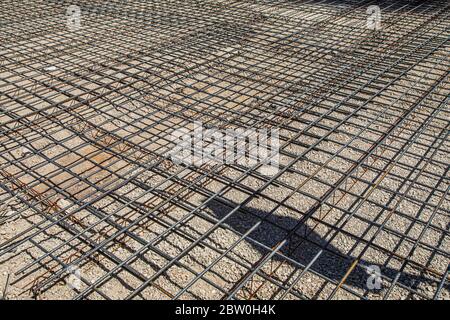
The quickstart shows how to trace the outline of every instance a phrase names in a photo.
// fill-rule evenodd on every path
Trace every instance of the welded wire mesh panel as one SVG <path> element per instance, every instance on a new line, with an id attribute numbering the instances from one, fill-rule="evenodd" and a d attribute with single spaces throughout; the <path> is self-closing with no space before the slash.
<path id="1" fill-rule="evenodd" d="M 19 1 L 0 2 L 0 290 L 7 298 L 80 299 L 449 299 L 449 216 L 450 204 L 449 185 L 450 5 L 447 1 L 279 0 Z"/>

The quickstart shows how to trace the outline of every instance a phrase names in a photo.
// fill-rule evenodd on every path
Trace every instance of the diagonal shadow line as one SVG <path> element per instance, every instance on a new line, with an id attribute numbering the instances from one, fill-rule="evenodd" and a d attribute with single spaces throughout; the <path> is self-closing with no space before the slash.
<path id="1" fill-rule="evenodd" d="M 332 244 L 328 244 L 327 240 L 317 232 L 303 224 L 293 239 L 288 239 L 287 243 L 281 248 L 280 253 L 304 266 L 308 266 L 320 250 L 325 250 L 311 266 L 310 270 L 324 278 L 339 283 L 347 272 L 353 261 L 354 257 Z M 253 232 L 248 237 L 255 241 L 246 241 L 250 246 L 262 255 L 266 255 L 269 250 L 255 243 L 259 243 L 267 247 L 271 248 L 284 239 L 289 229 L 297 225 L 300 219 L 274 214 L 269 216 L 270 222 L 265 221 Z M 398 273 L 397 269 L 371 261 L 362 258 L 345 282 L 346 286 L 364 290 L 365 295 L 371 291 L 375 292 L 379 290 L 368 288 L 367 284 L 372 275 L 367 269 L 370 266 L 376 266 L 380 268 L 382 280 L 382 285 L 380 289 L 386 289 Z M 230 229 L 239 234 L 243 234 L 256 224 L 268 216 L 268 212 L 250 207 L 244 207 L 245 212 L 238 210 L 226 220 L 226 224 Z M 422 269 L 418 274 L 403 272 L 397 284 L 417 291 L 420 285 L 432 283 L 436 284 L 436 280 L 425 275 Z M 226 202 L 213 200 L 208 202 L 206 206 L 216 219 L 220 220 L 239 204 L 226 200 Z M 273 259 L 278 262 L 287 261 L 279 255 L 274 255 Z M 352 246 L 352 250 L 359 244 L 356 237 L 356 244 Z M 383 253 L 388 261 L 392 258 Z"/>

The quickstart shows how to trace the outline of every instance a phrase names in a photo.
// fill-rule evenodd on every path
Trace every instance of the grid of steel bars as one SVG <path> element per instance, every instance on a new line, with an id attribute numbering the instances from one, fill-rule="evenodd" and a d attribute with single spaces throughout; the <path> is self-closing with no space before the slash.
<path id="1" fill-rule="evenodd" d="M 105 299 L 450 299 L 449 276 L 449 182 L 450 4 L 446 1 L 305 0 L 299 1 L 252 0 L 76 1 L 81 17 L 79 28 L 68 28 L 68 9 L 74 1 L 8 1 L 0 2 L 0 286 L 6 297 Z M 174 131 L 192 127 L 194 121 L 214 129 L 278 129 L 280 140 L 280 169 L 272 175 L 261 173 L 261 164 L 225 163 L 186 164 L 174 162 L 170 152 L 175 148 Z M 375 31 L 367 26 L 369 6 L 381 7 L 381 28 Z"/>

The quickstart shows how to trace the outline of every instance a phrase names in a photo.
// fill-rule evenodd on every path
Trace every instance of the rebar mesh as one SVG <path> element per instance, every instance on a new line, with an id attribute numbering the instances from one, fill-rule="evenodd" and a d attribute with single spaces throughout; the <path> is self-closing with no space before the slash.
<path id="1" fill-rule="evenodd" d="M 6 285 L 9 297 L 107 299 L 449 299 L 449 59 L 450 4 L 446 1 L 337 1 L 239 0 L 76 1 L 81 10 L 81 28 L 67 28 L 67 9 L 74 1 L 6 1 L 0 2 L 0 289 Z M 191 128 L 195 121 L 216 129 L 254 128 L 279 129 L 279 172 L 269 176 L 259 171 L 260 163 L 251 166 L 238 163 L 189 165 L 174 162 L 170 155 L 175 146 L 172 133 L 181 128 Z M 381 6 L 382 29 L 367 29 L 367 9 L 371 5 Z M 374 289 L 368 285 L 375 267 L 379 267 L 382 287 Z M 68 286 L 74 274 L 80 283 Z"/>

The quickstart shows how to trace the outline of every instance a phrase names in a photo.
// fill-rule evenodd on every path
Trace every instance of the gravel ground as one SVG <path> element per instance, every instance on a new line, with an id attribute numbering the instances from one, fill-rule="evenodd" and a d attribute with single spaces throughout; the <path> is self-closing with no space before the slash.
<path id="1" fill-rule="evenodd" d="M 206 12 L 195 11 L 176 1 L 163 1 L 155 16 L 173 15 L 180 21 L 194 19 L 200 26 L 196 38 L 172 20 L 140 28 L 139 19 L 130 22 L 114 15 L 96 14 L 83 18 L 84 28 L 73 36 L 65 30 L 52 33 L 48 31 L 2 49 L 1 55 L 18 55 L 0 70 L 1 104 L 24 118 L 34 109 L 45 110 L 37 127 L 26 127 L 17 134 L 0 134 L 0 210 L 11 217 L 0 221 L 0 293 L 7 283 L 7 299 L 44 299 L 99 298 L 125 299 L 148 279 L 152 279 L 134 299 L 221 299 L 232 292 L 239 299 L 382 299 L 432 299 L 449 267 L 449 121 L 448 42 L 431 52 L 431 45 L 413 51 L 413 47 L 432 37 L 437 44 L 450 24 L 449 18 L 434 21 L 436 27 L 424 28 L 420 40 L 412 38 L 418 25 L 428 22 L 434 11 L 407 16 L 402 12 L 385 10 L 386 29 L 377 44 L 357 44 L 374 34 L 364 28 L 366 6 L 355 10 L 353 1 L 341 5 L 233 2 L 227 10 L 221 1 L 202 1 Z M 205 164 L 199 167 L 178 165 L 166 158 L 174 146 L 172 134 L 179 128 L 192 130 L 194 120 L 219 129 L 243 127 L 268 128 L 279 126 L 281 139 L 280 174 L 266 187 L 269 178 L 246 166 Z M 79 101 L 103 93 L 102 84 L 130 84 L 92 103 L 43 119 Z M 380 267 L 382 277 L 381 290 L 370 290 L 368 266 Z M 75 263 L 82 279 L 80 287 L 72 287 L 73 275 L 63 270 Z M 351 169 L 370 151 L 375 141 L 387 137 L 356 171 Z M 11 113 L 1 112 L 0 123 L 5 130 L 13 128 Z M 60 23 L 62 6 L 54 4 L 56 13 L 41 21 Z M 151 50 L 151 45 L 156 41 L 170 41 L 167 49 Z M 450 299 L 448 276 L 438 298 Z M 88 252 L 110 237 L 115 238 L 93 254 Z M 63 214 L 71 214 L 62 224 L 51 223 Z M 295 41 L 295 33 L 309 31 L 302 41 Z M 336 18 L 345 8 L 353 8 L 353 13 Z M 27 106 L 12 99 L 11 93 L 28 102 Z M 133 75 L 146 79 L 131 86 Z M 355 66 L 340 74 L 339 66 Z M 235 14 L 243 14 L 243 23 L 236 22 Z M 133 223 L 125 234 L 114 234 Z M 132 0 L 123 10 L 135 10 Z M 190 36 L 175 38 L 176 30 Z M 117 33 L 107 30 L 106 18 Z M 9 190 L 15 190 L 18 199 L 12 199 Z M 26 239 L 10 250 L 9 244 Z M 88 284 L 101 281 L 93 291 Z M 43 45 L 27 50 L 29 43 Z M 48 108 L 50 102 L 60 104 L 54 108 Z M 400 64 L 390 66 L 404 55 Z M 44 86 L 51 83 L 60 90 Z M 82 231 L 83 237 L 72 236 Z"/>

